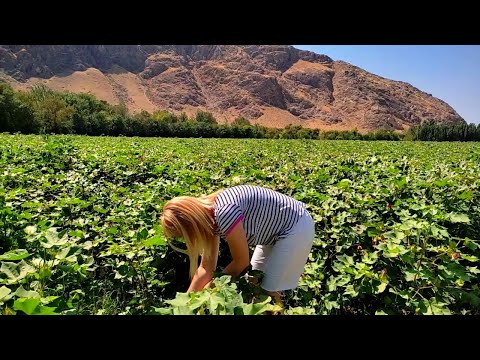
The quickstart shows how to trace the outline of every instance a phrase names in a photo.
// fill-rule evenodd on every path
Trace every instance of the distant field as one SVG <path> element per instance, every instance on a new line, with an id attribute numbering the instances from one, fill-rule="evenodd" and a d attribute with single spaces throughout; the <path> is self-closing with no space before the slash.
<path id="1" fill-rule="evenodd" d="M 198 139 L 0 135 L 0 314 L 68 314 L 226 313 L 239 305 L 247 313 L 262 312 L 246 304 L 231 306 L 226 294 L 221 302 L 210 297 L 187 299 L 181 295 L 172 303 L 166 303 L 188 287 L 188 266 L 186 257 L 171 250 L 165 243 L 158 220 L 164 202 L 176 195 L 199 195 L 237 184 L 254 184 L 272 188 L 305 202 L 316 223 L 316 242 L 299 287 L 286 298 L 287 313 L 345 314 L 480 314 L 479 266 L 480 248 L 480 143 L 447 143 L 281 140 Z M 234 284 L 221 284 L 234 292 Z"/>

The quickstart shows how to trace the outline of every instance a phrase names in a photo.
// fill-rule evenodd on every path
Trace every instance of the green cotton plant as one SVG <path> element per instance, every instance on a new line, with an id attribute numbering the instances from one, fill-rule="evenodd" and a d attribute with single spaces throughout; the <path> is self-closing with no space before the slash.
<path id="1" fill-rule="evenodd" d="M 305 203 L 315 222 L 315 242 L 297 288 L 285 293 L 284 314 L 480 314 L 480 273 L 480 145 L 475 143 L 328 141 L 265 139 L 205 139 L 16 135 L 0 134 L 0 314 L 50 313 L 69 314 L 150 314 L 156 309 L 171 307 L 167 303 L 189 287 L 188 258 L 166 246 L 159 220 L 164 203 L 178 194 L 196 196 L 239 184 L 259 185 L 279 191 Z M 241 297 L 244 305 L 264 302 L 257 288 L 240 278 L 223 286 L 233 299 Z M 230 262 L 228 246 L 222 242 L 218 267 L 226 266 Z M 208 304 L 219 297 L 209 294 L 194 303 L 208 313 Z"/>
<path id="2" fill-rule="evenodd" d="M 89 276 L 90 267 L 93 263 L 93 258 L 81 254 L 80 248 L 69 241 L 67 234 L 57 231 L 57 228 L 49 228 L 44 232 L 37 232 L 33 227 L 25 230 L 30 237 L 26 240 L 35 244 L 28 253 L 25 249 L 12 250 L 0 256 L 1 263 L 0 270 L 0 282 L 8 285 L 11 306 L 8 311 L 18 311 L 28 314 L 56 314 L 70 309 L 73 305 L 65 300 L 65 282 L 76 286 Z M 51 287 L 62 278 L 62 286 Z"/>
<path id="3" fill-rule="evenodd" d="M 281 306 L 272 303 L 272 299 L 268 296 L 264 295 L 258 296 L 249 296 L 251 301 L 245 300 L 238 286 L 241 288 L 247 287 L 248 280 L 244 277 L 239 282 L 232 281 L 232 276 L 224 275 L 213 279 L 213 285 L 209 288 L 200 291 L 187 293 L 178 293 L 174 299 L 165 301 L 170 306 L 155 309 L 155 312 L 162 315 L 256 315 L 279 312 L 283 310 Z M 247 297 L 254 292 L 247 292 Z"/>
<path id="4" fill-rule="evenodd" d="M 478 199 L 478 176 L 467 193 L 464 186 L 460 186 L 455 197 L 449 191 L 447 201 L 430 204 L 425 196 L 426 191 L 435 196 L 445 191 L 448 181 L 437 181 L 432 183 L 420 182 L 417 187 L 407 184 L 412 181 L 408 175 L 385 182 L 389 190 L 370 188 L 366 196 L 355 196 L 354 184 L 343 180 L 325 191 L 336 197 L 330 201 L 323 201 L 317 215 L 327 236 L 334 240 L 329 247 L 326 239 L 310 258 L 314 261 L 327 257 L 329 261 L 318 275 L 312 274 L 312 262 L 307 265 L 296 299 L 301 296 L 321 313 L 357 313 L 422 314 L 479 313 L 478 278 L 475 274 L 476 268 L 469 266 L 468 262 L 478 263 L 478 241 L 464 236 L 478 236 L 471 224 L 472 209 L 476 204 L 465 206 L 465 200 L 470 201 L 475 193 Z M 359 206 L 376 205 L 375 194 L 382 195 L 382 206 L 373 211 L 372 207 L 363 211 L 364 220 L 359 224 L 351 219 L 360 215 Z M 399 173 L 390 167 L 392 174 Z M 402 168 L 407 164 L 402 160 Z"/>

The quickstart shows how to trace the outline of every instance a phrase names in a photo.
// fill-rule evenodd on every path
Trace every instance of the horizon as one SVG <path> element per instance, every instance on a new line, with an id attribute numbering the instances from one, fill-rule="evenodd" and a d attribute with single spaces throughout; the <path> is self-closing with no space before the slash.
<path id="1" fill-rule="evenodd" d="M 480 124 L 480 68 L 480 45 L 474 45 L 292 45 L 296 48 L 329 56 L 334 60 L 342 60 L 376 75 L 393 80 L 406 82 L 424 92 L 428 93 L 450 105 L 467 123 Z"/>

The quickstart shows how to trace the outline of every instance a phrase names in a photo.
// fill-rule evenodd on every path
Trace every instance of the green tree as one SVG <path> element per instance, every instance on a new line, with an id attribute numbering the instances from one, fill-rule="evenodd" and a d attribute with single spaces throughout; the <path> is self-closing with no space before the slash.
<path id="1" fill-rule="evenodd" d="M 235 118 L 233 122 L 232 121 L 232 125 L 237 126 L 251 126 L 251 124 L 249 120 L 245 118 L 240 116 L 240 117 Z"/>
<path id="2" fill-rule="evenodd" d="M 37 131 L 32 109 L 24 102 L 19 94 L 15 92 L 9 84 L 5 83 L 0 83 L 0 132 L 18 132 L 16 131 L 27 133 Z"/>
<path id="3" fill-rule="evenodd" d="M 217 122 L 212 113 L 200 110 L 196 113 L 196 115 L 195 120 L 198 122 L 210 124 L 217 124 Z"/>

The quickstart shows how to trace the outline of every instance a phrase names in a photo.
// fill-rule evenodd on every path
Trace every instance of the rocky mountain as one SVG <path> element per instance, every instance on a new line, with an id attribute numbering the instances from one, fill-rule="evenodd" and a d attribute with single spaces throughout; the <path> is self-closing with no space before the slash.
<path id="1" fill-rule="evenodd" d="M 273 127 L 281 127 L 292 124 L 331 130 L 357 129 L 361 131 L 380 129 L 403 130 L 426 119 L 449 123 L 464 122 L 456 111 L 445 102 L 406 83 L 382 78 L 343 61 L 334 61 L 327 56 L 300 50 L 290 46 L 263 45 L 45 45 L 0 45 L 0 78 L 9 82 L 17 89 L 24 89 L 41 82 L 54 89 L 78 92 L 91 92 L 99 98 L 112 103 L 124 102 L 132 112 L 168 109 L 192 114 L 201 109 L 212 112 L 220 122 L 229 122 L 239 115 L 248 118 L 251 122 Z"/>

